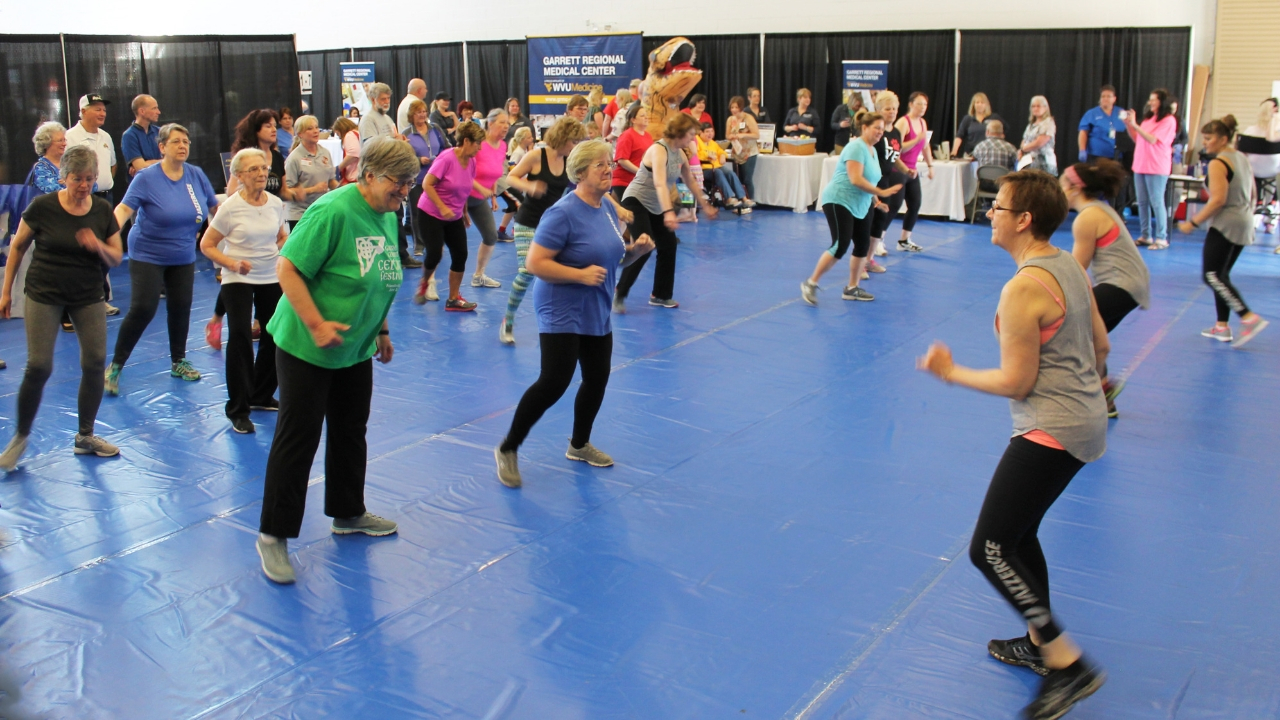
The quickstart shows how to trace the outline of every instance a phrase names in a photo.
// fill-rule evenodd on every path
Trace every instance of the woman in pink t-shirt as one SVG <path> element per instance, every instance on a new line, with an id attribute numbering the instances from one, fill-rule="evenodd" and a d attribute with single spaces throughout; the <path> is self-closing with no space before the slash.
<path id="1" fill-rule="evenodd" d="M 460 296 L 460 288 L 467 257 L 466 228 L 471 225 L 466 213 L 467 198 L 474 190 L 483 198 L 492 197 L 492 191 L 476 182 L 477 164 L 475 159 L 486 136 L 484 129 L 474 123 L 459 123 L 455 131 L 457 145 L 439 154 L 424 179 L 423 192 L 417 205 L 418 225 L 426 251 L 422 279 L 412 300 L 417 305 L 427 301 L 429 281 L 442 259 L 444 246 L 448 246 L 451 258 L 447 311 L 460 312 L 474 311 L 476 303 L 467 301 Z"/>
<path id="2" fill-rule="evenodd" d="M 509 117 L 505 111 L 494 109 L 488 115 L 486 121 L 487 135 L 481 143 L 475 162 L 475 182 L 477 186 L 487 188 L 489 192 L 486 196 L 473 190 L 467 200 L 466 209 L 472 223 L 481 234 L 482 242 L 478 252 L 476 269 L 471 282 L 472 287 L 499 288 L 502 284 L 484 273 L 499 237 L 494 220 L 494 212 L 498 209 L 495 184 L 506 172 L 507 145 L 504 139 L 509 127 Z"/>
<path id="3" fill-rule="evenodd" d="M 1166 188 L 1172 167 L 1172 144 L 1177 132 L 1177 120 L 1170 112 L 1167 90 L 1159 88 L 1151 92 L 1144 117 L 1140 125 L 1136 123 L 1136 113 L 1129 109 L 1124 119 L 1129 134 L 1135 143 L 1133 170 L 1139 206 L 1140 226 L 1139 238 L 1135 242 L 1139 245 L 1146 245 L 1154 251 L 1169 247 L 1165 196 Z M 1149 236 L 1149 228 L 1154 230 Z"/>

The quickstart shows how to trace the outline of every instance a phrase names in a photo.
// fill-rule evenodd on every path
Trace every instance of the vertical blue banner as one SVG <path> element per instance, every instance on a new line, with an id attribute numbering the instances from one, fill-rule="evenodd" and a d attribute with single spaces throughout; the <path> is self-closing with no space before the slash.
<path id="1" fill-rule="evenodd" d="M 375 82 L 375 62 L 340 62 L 341 93 L 343 101 L 342 116 L 349 117 L 354 108 L 362 116 L 371 111 L 371 103 L 367 96 L 367 88 Z"/>
<path id="2" fill-rule="evenodd" d="M 646 71 L 641 34 L 614 34 L 565 37 L 527 37 L 529 81 L 528 111 L 530 115 L 562 115 L 569 98 L 575 95 L 586 95 L 597 86 L 608 96 L 628 86 L 632 79 L 643 79 Z"/>
<path id="3" fill-rule="evenodd" d="M 887 90 L 887 81 L 888 61 L 854 61 L 846 60 L 842 62 L 843 72 L 843 88 L 847 90 L 867 90 L 880 91 Z"/>

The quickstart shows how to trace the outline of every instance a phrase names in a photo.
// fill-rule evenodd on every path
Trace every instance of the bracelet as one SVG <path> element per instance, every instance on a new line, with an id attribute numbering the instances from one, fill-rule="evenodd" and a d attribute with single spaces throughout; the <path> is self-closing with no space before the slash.
<path id="1" fill-rule="evenodd" d="M 389 336 L 389 329 L 381 329 L 378 333 L 379 336 Z"/>
<path id="2" fill-rule="evenodd" d="M 1199 222 L 1198 224 L 1194 219 L 1189 219 L 1188 221 L 1193 227 L 1198 229 L 1200 226 Z"/>
<path id="3" fill-rule="evenodd" d="M 675 212 L 676 212 L 674 208 L 671 209 L 663 210 L 662 214 L 664 215 L 668 213 Z"/>

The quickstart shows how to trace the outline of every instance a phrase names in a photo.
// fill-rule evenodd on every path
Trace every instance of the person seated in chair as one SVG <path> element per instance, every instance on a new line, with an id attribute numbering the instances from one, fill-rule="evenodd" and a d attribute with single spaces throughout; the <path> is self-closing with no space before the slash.
<path id="1" fill-rule="evenodd" d="M 986 139 L 979 143 L 973 149 L 972 153 L 979 167 L 989 165 L 1004 167 L 1014 171 L 1017 160 L 1018 149 L 1004 139 L 1004 130 L 1003 123 L 998 120 L 992 120 L 987 123 L 986 132 Z"/>
<path id="2" fill-rule="evenodd" d="M 725 151 L 714 139 L 714 126 L 710 123 L 703 123 L 696 140 L 697 148 L 697 156 L 702 167 L 704 177 L 708 186 L 713 180 L 724 196 L 726 205 L 737 210 L 740 206 L 742 214 L 751 212 L 750 206 L 746 204 L 745 189 L 735 173 L 731 169 L 724 167 L 726 155 Z"/>

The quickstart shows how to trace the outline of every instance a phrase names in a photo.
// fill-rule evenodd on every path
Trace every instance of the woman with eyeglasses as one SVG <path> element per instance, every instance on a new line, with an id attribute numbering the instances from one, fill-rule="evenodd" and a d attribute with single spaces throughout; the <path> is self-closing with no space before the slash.
<path id="1" fill-rule="evenodd" d="M 279 408 L 274 396 L 277 386 L 274 339 L 266 327 L 275 312 L 281 293 L 276 267 L 278 252 L 290 233 L 284 206 L 278 197 L 265 192 L 270 165 L 266 154 L 259 149 L 244 149 L 232 158 L 231 170 L 239 180 L 239 190 L 225 200 L 200 242 L 201 252 L 224 270 L 220 294 L 228 314 L 229 338 L 226 353 L 226 374 L 229 399 L 224 409 L 236 433 L 252 433 L 256 429 L 249 416 L 251 409 L 273 411 Z M 262 328 L 256 361 L 254 357 L 252 330 L 255 317 Z M 301 188 L 294 188 L 295 196 L 301 193 Z"/>
<path id="2" fill-rule="evenodd" d="M 592 140 L 578 144 L 566 160 L 565 173 L 577 187 L 544 212 L 525 261 L 529 271 L 538 278 L 534 290 L 541 345 L 541 372 L 538 380 L 522 396 L 505 439 L 494 451 L 499 480 L 509 488 L 522 487 L 517 451 L 539 418 L 563 396 L 580 365 L 583 379 L 574 404 L 573 432 L 565 458 L 599 467 L 612 466 L 613 459 L 590 443 L 590 435 L 608 383 L 612 351 L 610 300 L 619 270 L 654 248 L 647 235 L 638 235 L 630 246 L 625 242 L 614 205 L 606 199 L 612 182 L 611 149 L 604 141 Z"/>
<path id="3" fill-rule="evenodd" d="M 165 295 L 172 377 L 195 382 L 202 377 L 186 358 L 193 289 L 197 232 L 216 208 L 218 200 L 201 167 L 186 162 L 190 152 L 189 132 L 183 126 L 172 123 L 160 128 L 157 136 L 163 160 L 138 172 L 114 213 L 119 226 L 134 218 L 129 240 L 131 290 L 130 307 L 120 327 L 113 358 L 105 376 L 106 394 L 119 395 L 119 377 L 139 339 L 155 315 L 162 290 Z"/>
<path id="4" fill-rule="evenodd" d="M 118 455 L 119 448 L 94 434 L 96 416 L 103 394 L 102 366 L 106 355 L 106 312 L 101 266 L 118 266 L 123 255 L 118 223 L 108 202 L 91 194 L 98 175 L 98 157 L 92 148 L 75 145 L 60 157 L 59 172 L 64 188 L 35 198 L 25 210 L 11 245 L 0 298 L 0 317 L 10 318 L 13 284 L 26 252 L 33 254 L 25 279 L 25 325 L 28 353 L 27 364 L 17 398 L 17 420 L 15 434 L 0 456 L 0 470 L 13 471 L 25 451 L 45 385 L 53 370 L 54 350 L 64 309 L 69 315 L 80 347 L 81 377 L 78 396 L 78 429 L 73 446 L 74 454 L 93 454 L 103 457 Z"/>
<path id="5" fill-rule="evenodd" d="M 1023 710 L 1025 718 L 1058 718 L 1102 686 L 1106 675 L 1088 661 L 1052 611 L 1047 565 L 1037 534 L 1045 515 L 1083 466 L 1102 457 L 1106 449 L 1107 412 L 1100 375 L 1110 349 L 1106 328 L 1093 297 L 1088 276 L 1072 255 L 1051 245 L 1050 237 L 1067 216 L 1068 202 L 1056 179 L 1043 171 L 1027 170 L 1000 177 L 1000 191 L 988 214 L 992 227 L 992 242 L 1012 256 L 1019 269 L 1002 290 L 994 322 L 1002 356 L 999 367 L 979 370 L 955 364 L 948 346 L 936 341 L 917 365 L 946 382 L 1009 398 L 1014 432 L 988 488 L 969 549 L 970 560 L 1026 624 L 1027 634 L 1011 640 L 991 640 L 988 652 L 1003 663 L 1028 668 L 1043 677 L 1037 697 Z"/>

